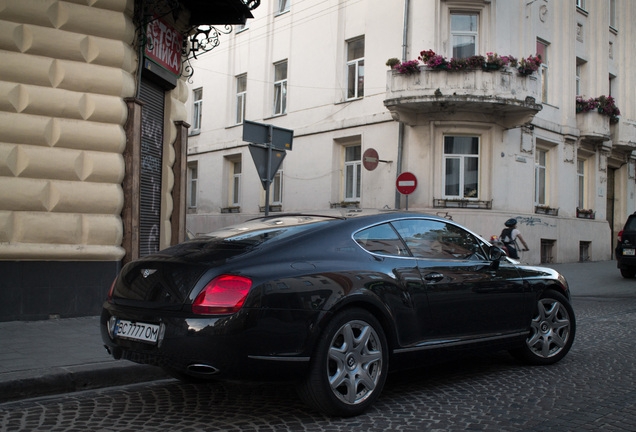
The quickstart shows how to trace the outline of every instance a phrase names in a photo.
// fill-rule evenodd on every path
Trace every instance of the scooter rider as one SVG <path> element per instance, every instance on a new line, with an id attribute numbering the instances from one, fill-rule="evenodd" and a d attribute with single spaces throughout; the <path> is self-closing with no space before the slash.
<path id="1" fill-rule="evenodd" d="M 517 259 L 519 258 L 515 241 L 517 238 L 522 243 L 524 247 L 523 251 L 528 251 L 529 249 L 527 244 L 523 238 L 520 232 L 517 228 L 517 220 L 513 218 L 506 220 L 505 224 L 506 228 L 503 229 L 500 236 L 500 239 L 504 244 L 507 248 L 508 254 L 511 258 Z"/>

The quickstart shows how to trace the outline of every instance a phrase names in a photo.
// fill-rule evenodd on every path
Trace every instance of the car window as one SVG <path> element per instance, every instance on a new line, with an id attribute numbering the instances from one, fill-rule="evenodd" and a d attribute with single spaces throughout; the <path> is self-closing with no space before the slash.
<path id="1" fill-rule="evenodd" d="M 384 255 L 403 256 L 410 256 L 404 244 L 390 224 L 386 223 L 368 228 L 359 232 L 354 235 L 354 240 L 363 248 L 370 252 Z"/>
<path id="2" fill-rule="evenodd" d="M 391 222 L 407 245 L 413 256 L 420 258 L 437 259 L 478 260 L 486 260 L 486 255 L 476 238 L 468 232 L 454 225 L 438 221 L 422 219 L 411 219 Z"/>
<path id="3" fill-rule="evenodd" d="M 625 225 L 624 230 L 627 231 L 636 231 L 636 217 L 629 217 Z"/>

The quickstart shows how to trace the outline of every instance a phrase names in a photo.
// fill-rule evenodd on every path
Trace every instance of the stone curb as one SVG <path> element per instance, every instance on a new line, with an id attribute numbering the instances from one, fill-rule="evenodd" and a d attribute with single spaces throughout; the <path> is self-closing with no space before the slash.
<path id="1" fill-rule="evenodd" d="M 89 365 L 68 366 L 25 372 L 12 372 L 0 377 L 0 403 L 31 398 L 115 386 L 160 380 L 169 378 L 164 371 L 157 367 L 145 365 L 129 364 L 115 364 L 109 362 Z"/>

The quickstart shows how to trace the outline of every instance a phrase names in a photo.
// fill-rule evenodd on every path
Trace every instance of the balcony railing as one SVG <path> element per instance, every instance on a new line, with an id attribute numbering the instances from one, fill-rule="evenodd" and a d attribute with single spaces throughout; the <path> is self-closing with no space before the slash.
<path id="1" fill-rule="evenodd" d="M 387 90 L 384 104 L 391 112 L 394 119 L 413 126 L 421 121 L 440 120 L 460 120 L 490 122 L 508 128 L 521 126 L 530 122 L 537 113 L 542 109 L 542 105 L 536 102 L 540 97 L 540 86 L 536 75 L 521 75 L 513 68 L 506 67 L 495 71 L 486 71 L 478 69 L 455 72 L 420 67 L 420 72 L 410 75 L 397 73 L 394 69 L 387 73 Z"/>

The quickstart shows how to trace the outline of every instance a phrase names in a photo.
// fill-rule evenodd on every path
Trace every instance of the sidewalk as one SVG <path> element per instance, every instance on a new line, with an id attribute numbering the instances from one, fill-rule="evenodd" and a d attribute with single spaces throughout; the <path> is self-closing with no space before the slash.
<path id="1" fill-rule="evenodd" d="M 114 360 L 106 351 L 102 344 L 99 327 L 99 317 L 82 317 L 28 322 L 22 321 L 0 322 L 0 403 L 25 398 L 141 382 L 168 378 L 161 369 L 151 366 L 140 365 L 124 360 Z M 561 272 L 567 278 L 573 296 L 636 296 L 636 280 L 622 279 L 614 261 L 599 262 L 558 264 L 548 266 Z"/>
<path id="2" fill-rule="evenodd" d="M 0 403 L 19 399 L 155 380 L 168 378 L 161 369 L 151 366 L 140 365 L 127 361 L 114 359 L 108 354 L 101 341 L 98 316 L 37 321 L 22 321 L 0 322 Z"/>

